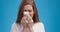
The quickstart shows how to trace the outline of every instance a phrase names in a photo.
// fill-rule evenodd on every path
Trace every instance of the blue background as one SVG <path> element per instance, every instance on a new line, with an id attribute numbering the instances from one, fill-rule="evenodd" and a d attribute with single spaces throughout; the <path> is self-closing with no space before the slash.
<path id="1" fill-rule="evenodd" d="M 60 32 L 60 0 L 35 0 L 36 6 L 38 10 L 39 18 L 41 22 L 43 22 L 45 29 L 46 32 Z M 21 0 L 0 0 L 0 32 L 10 32 L 11 27 L 12 23 L 16 21 L 18 11 L 18 7 L 21 2 Z"/>

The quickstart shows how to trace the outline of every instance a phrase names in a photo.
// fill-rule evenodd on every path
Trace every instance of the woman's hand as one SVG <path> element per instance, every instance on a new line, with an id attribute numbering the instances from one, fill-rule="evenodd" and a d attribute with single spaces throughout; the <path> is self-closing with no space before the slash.
<path id="1" fill-rule="evenodd" d="M 23 16 L 21 22 L 23 25 L 23 27 L 28 28 L 28 27 L 31 28 L 33 26 L 34 22 L 31 16 L 29 15 L 25 16 Z M 28 20 L 28 23 L 26 23 L 26 20 Z"/>
<path id="2" fill-rule="evenodd" d="M 31 16 L 30 15 L 26 16 L 28 17 L 28 27 L 31 28 L 32 28 L 32 27 L 34 23 L 34 22 Z"/>
<path id="3" fill-rule="evenodd" d="M 34 31 L 31 29 L 34 23 L 34 22 L 31 16 L 29 14 L 27 17 L 28 23 L 26 23 L 26 16 L 23 16 L 21 22 L 23 26 L 23 32 L 26 32 L 28 27 L 30 31 Z"/>
<path id="4" fill-rule="evenodd" d="M 31 16 L 29 14 L 28 17 L 28 27 L 30 31 L 30 32 L 34 32 L 32 28 L 32 27 L 34 24 L 34 22 Z"/>
<path id="5" fill-rule="evenodd" d="M 23 28 L 27 28 L 26 20 L 26 16 L 23 16 L 21 22 L 23 26 Z"/>
<path id="6" fill-rule="evenodd" d="M 23 26 L 23 28 L 22 32 L 27 32 L 27 27 L 26 20 L 26 16 L 23 16 L 21 22 Z"/>

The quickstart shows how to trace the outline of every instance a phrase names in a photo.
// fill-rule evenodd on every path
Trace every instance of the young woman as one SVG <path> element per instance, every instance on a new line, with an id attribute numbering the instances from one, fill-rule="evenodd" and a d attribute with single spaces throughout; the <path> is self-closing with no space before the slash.
<path id="1" fill-rule="evenodd" d="M 17 16 L 17 21 L 12 24 L 11 32 L 45 32 L 43 23 L 40 22 L 38 17 L 38 13 L 35 5 L 34 0 L 22 0 L 20 7 L 19 5 L 18 18 Z M 23 12 L 29 12 L 29 14 L 27 16 L 23 14 L 25 13 Z M 26 20 L 28 20 L 28 23 L 26 23 Z"/>

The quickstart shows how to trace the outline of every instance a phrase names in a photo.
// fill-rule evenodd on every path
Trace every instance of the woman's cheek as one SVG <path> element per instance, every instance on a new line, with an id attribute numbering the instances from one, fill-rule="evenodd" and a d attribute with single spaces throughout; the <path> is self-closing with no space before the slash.
<path id="1" fill-rule="evenodd" d="M 34 15 L 30 14 L 31 17 Z"/>

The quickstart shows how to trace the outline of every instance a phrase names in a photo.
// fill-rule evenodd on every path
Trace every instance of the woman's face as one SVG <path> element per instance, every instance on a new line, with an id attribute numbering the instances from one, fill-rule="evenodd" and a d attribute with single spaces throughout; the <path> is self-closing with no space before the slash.
<path id="1" fill-rule="evenodd" d="M 34 14 L 34 13 L 32 5 L 25 5 L 23 9 L 25 11 L 29 12 L 29 14 L 32 18 Z"/>

